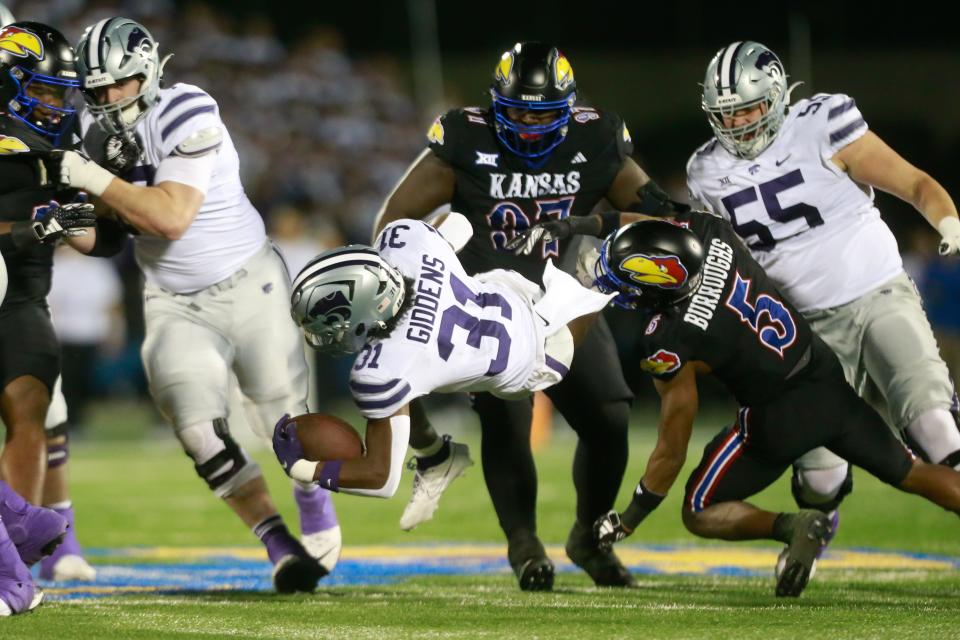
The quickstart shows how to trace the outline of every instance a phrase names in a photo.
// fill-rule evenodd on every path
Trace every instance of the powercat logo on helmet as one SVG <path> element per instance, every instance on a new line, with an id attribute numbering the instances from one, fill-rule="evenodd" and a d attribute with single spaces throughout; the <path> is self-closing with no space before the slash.
<path id="1" fill-rule="evenodd" d="M 17 57 L 24 58 L 32 56 L 38 60 L 42 60 L 44 56 L 44 48 L 41 40 L 35 33 L 13 26 L 8 26 L 0 30 L 0 51 L 4 51 Z"/>

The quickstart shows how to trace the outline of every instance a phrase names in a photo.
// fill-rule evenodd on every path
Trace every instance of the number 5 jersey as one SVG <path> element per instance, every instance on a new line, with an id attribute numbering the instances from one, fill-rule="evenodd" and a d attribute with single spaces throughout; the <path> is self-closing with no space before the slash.
<path id="1" fill-rule="evenodd" d="M 715 139 L 698 149 L 687 163 L 687 180 L 691 198 L 730 221 L 755 258 L 788 298 L 804 313 L 846 304 L 885 283 L 903 271 L 896 240 L 873 203 L 873 189 L 855 182 L 830 160 L 844 147 L 865 134 L 869 128 L 852 98 L 842 94 L 820 94 L 793 104 L 773 143 L 753 160 L 736 157 L 722 148 Z"/>
<path id="2" fill-rule="evenodd" d="M 825 354 L 831 353 L 824 343 L 812 333 L 809 324 L 779 290 L 742 244 L 727 221 L 708 213 L 694 211 L 677 215 L 675 222 L 689 228 L 701 239 L 705 256 L 699 284 L 693 295 L 681 303 L 658 312 L 646 312 L 639 328 L 641 368 L 659 380 L 670 380 L 687 362 L 703 361 L 736 398 L 741 406 L 757 405 L 777 396 L 790 384 L 791 378 L 804 368 L 811 358 L 811 348 L 819 346 Z"/>
<path id="3" fill-rule="evenodd" d="M 543 277 L 546 291 L 513 271 L 496 270 L 469 277 L 450 244 L 435 228 L 421 221 L 405 219 L 393 222 L 380 233 L 375 246 L 381 257 L 402 272 L 413 301 L 400 316 L 387 336 L 369 341 L 356 360 L 351 373 L 350 388 L 358 408 L 366 418 L 388 417 L 415 398 L 434 392 L 485 391 L 504 397 L 522 396 L 559 382 L 567 372 L 573 356 L 573 341 L 566 324 L 574 318 L 601 310 L 611 297 L 583 288 L 574 278 L 554 268 L 549 261 Z"/>

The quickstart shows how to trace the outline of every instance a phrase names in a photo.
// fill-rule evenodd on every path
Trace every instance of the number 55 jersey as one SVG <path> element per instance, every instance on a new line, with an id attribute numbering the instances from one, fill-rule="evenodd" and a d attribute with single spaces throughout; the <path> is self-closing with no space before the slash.
<path id="1" fill-rule="evenodd" d="M 374 245 L 381 257 L 402 272 L 412 304 L 406 302 L 398 320 L 386 336 L 368 342 L 356 360 L 351 373 L 350 388 L 358 408 L 366 418 L 385 418 L 416 398 L 433 392 L 484 391 L 507 398 L 522 396 L 559 382 L 567 372 L 573 357 L 573 340 L 566 324 L 577 317 L 601 310 L 611 297 L 583 288 L 575 279 L 548 264 L 544 276 L 545 294 L 537 285 L 512 271 L 496 270 L 469 277 L 450 244 L 435 228 L 420 220 L 398 220 L 384 228 Z"/>
<path id="2" fill-rule="evenodd" d="M 714 139 L 697 150 L 687 164 L 687 180 L 691 198 L 715 213 L 727 218 L 753 255 L 786 296 L 804 313 L 839 306 L 859 297 L 896 277 L 903 269 L 896 241 L 874 204 L 872 188 L 857 184 L 830 159 L 869 130 L 853 99 L 843 94 L 820 94 L 793 104 L 774 141 L 756 159 L 742 159 L 728 152 Z"/>

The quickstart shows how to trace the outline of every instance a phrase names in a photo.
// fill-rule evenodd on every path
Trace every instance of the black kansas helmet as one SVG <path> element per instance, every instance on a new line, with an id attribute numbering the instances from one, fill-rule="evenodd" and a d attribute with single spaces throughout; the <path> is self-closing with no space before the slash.
<path id="1" fill-rule="evenodd" d="M 33 22 L 16 22 L 0 28 L 0 111 L 20 120 L 33 130 L 51 139 L 55 145 L 59 142 L 60 136 L 69 129 L 76 111 L 72 103 L 73 97 L 79 85 L 73 49 L 60 32 L 44 24 Z"/>
<path id="2" fill-rule="evenodd" d="M 520 42 L 503 53 L 495 69 L 491 93 L 497 136 L 501 143 L 511 152 L 525 159 L 535 161 L 544 157 L 560 144 L 566 136 L 572 107 L 576 99 L 576 84 L 572 68 L 566 57 L 554 46 L 538 42 Z M 523 124 L 510 118 L 506 109 L 519 109 L 543 113 L 556 111 L 556 117 L 544 124 Z"/>
<path id="3" fill-rule="evenodd" d="M 678 223 L 660 219 L 638 221 L 623 227 L 606 238 L 602 246 L 595 268 L 596 285 L 606 293 L 619 293 L 613 302 L 626 309 L 668 307 L 683 301 L 693 294 L 699 285 L 704 258 L 703 245 L 692 231 Z"/>

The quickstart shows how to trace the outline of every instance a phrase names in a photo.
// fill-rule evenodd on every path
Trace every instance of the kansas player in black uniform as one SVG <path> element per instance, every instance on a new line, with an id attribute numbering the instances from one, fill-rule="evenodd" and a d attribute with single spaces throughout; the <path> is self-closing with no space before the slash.
<path id="1" fill-rule="evenodd" d="M 384 205 L 374 233 L 398 218 L 422 218 L 446 203 L 470 219 L 475 233 L 458 256 L 470 274 L 503 267 L 517 271 L 532 281 L 540 283 L 546 258 L 562 261 L 568 243 L 540 242 L 531 256 L 519 256 L 503 249 L 518 233 L 540 221 L 587 215 L 604 197 L 616 208 L 662 214 L 674 211 L 674 205 L 630 156 L 633 144 L 622 119 L 612 113 L 575 105 L 576 85 L 569 61 L 554 46 L 526 41 L 504 52 L 494 71 L 491 108 L 471 107 L 453 110 L 436 119 L 428 133 L 429 147 L 418 157 Z M 577 492 L 577 518 L 566 543 L 567 554 L 601 586 L 629 586 L 634 580 L 612 552 L 598 550 L 589 525 L 614 502 L 627 461 L 627 427 L 632 394 L 624 380 L 610 330 L 602 317 L 577 351 L 568 377 L 546 393 L 580 437 L 574 461 L 574 482 Z M 478 393 L 473 403 L 482 423 L 482 457 L 484 474 L 497 515 L 509 542 L 508 555 L 522 589 L 543 590 L 552 588 L 554 570 L 536 533 L 535 509 L 537 481 L 529 437 L 532 414 L 530 401 L 509 402 Z M 421 451 L 430 451 L 417 437 L 415 423 L 410 444 Z"/>
<path id="2" fill-rule="evenodd" d="M 43 181 L 43 168 L 37 154 L 70 144 L 74 112 L 69 96 L 78 86 L 71 47 L 59 32 L 40 23 L 18 22 L 0 29 L 0 246 L 9 275 L 8 290 L 0 308 L 0 415 L 6 426 L 6 442 L 0 461 L 0 473 L 15 491 L 34 504 L 40 504 L 46 464 L 44 422 L 50 399 L 50 392 L 59 373 L 59 345 L 54 334 L 45 300 L 50 287 L 53 245 L 58 239 L 89 229 L 88 235 L 71 238 L 71 243 L 83 250 L 90 250 L 95 242 L 93 205 L 75 202 L 77 191 L 35 186 Z"/>
<path id="3" fill-rule="evenodd" d="M 823 445 L 892 486 L 921 495 L 960 515 L 960 474 L 949 467 L 922 463 L 884 426 L 883 419 L 847 385 L 838 359 L 776 287 L 744 247 L 728 222 L 706 213 L 688 211 L 670 220 L 642 219 L 609 234 L 594 265 L 595 283 L 602 291 L 619 291 L 615 303 L 639 312 L 643 369 L 652 375 L 661 400 L 658 440 L 628 508 L 620 514 L 612 510 L 595 524 L 601 544 L 607 545 L 628 535 L 661 502 L 682 469 L 698 404 L 696 376 L 712 373 L 732 392 L 741 407 L 733 425 L 722 430 L 706 447 L 700 463 L 687 482 L 682 512 L 688 530 L 702 537 L 731 540 L 776 539 L 789 545 L 776 588 L 777 596 L 798 596 L 806 585 L 812 565 L 831 524 L 826 514 L 816 510 L 776 514 L 744 502 L 773 482 L 804 452 Z M 576 222 L 577 230 L 601 235 L 641 215 L 611 213 Z M 552 224 L 551 235 L 565 235 L 565 231 Z"/>

